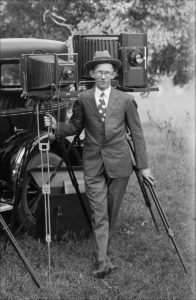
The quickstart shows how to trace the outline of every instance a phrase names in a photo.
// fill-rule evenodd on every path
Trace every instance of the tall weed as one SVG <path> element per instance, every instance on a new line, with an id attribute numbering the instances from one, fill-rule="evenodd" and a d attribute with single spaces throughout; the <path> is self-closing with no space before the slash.
<path id="1" fill-rule="evenodd" d="M 172 146 L 176 148 L 180 151 L 181 150 L 185 150 L 187 147 L 188 139 L 190 138 L 190 134 L 192 131 L 192 125 L 193 123 L 190 114 L 186 111 L 185 117 L 180 126 L 175 124 L 173 118 L 171 117 L 167 120 L 161 121 L 163 120 L 156 119 L 151 116 L 150 111 L 147 112 L 147 113 L 149 121 L 149 125 L 157 129 L 157 133 L 160 139 L 164 142 L 165 142 L 167 147 Z"/>

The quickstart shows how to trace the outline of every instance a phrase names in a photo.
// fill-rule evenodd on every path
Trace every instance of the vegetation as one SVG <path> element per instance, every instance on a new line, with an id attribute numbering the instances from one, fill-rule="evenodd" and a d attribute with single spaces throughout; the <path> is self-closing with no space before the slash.
<path id="1" fill-rule="evenodd" d="M 0 299 L 5 300 L 56 299 L 71 300 L 142 300 L 194 300 L 195 271 L 194 226 L 194 212 L 193 201 L 194 193 L 193 189 L 194 179 L 193 158 L 185 132 L 190 131 L 190 123 L 187 119 L 182 128 L 178 128 L 171 124 L 170 120 L 164 122 L 154 121 L 151 117 L 149 122 L 143 126 L 148 148 L 150 164 L 158 182 L 156 186 L 156 191 L 165 213 L 174 232 L 176 241 L 182 254 L 189 273 L 187 278 L 184 274 L 180 262 L 172 244 L 153 205 L 153 209 L 161 232 L 157 234 L 148 210 L 145 205 L 135 175 L 131 178 L 119 217 L 118 224 L 114 233 L 111 250 L 114 261 L 118 266 L 118 270 L 112 273 L 104 279 L 95 279 L 91 276 L 92 268 L 93 252 L 92 237 L 82 241 L 66 238 L 58 243 L 53 242 L 51 246 L 51 284 L 47 279 L 47 245 L 35 240 L 32 236 L 22 235 L 17 238 L 43 284 L 43 289 L 37 289 L 11 245 L 7 247 L 6 253 L 3 252 L 3 237 L 1 237 L 1 248 Z"/>
<path id="2" fill-rule="evenodd" d="M 90 34 L 118 34 L 122 32 L 147 32 L 148 36 L 149 61 L 149 82 L 152 82 L 164 74 L 172 76 L 174 84 L 182 86 L 193 79 L 195 72 L 194 66 L 195 44 L 195 0 L 150 0 L 133 0 L 129 1 L 125 0 L 120 1 L 114 0 L 93 0 L 89 1 L 83 0 L 30 0 L 26 1 L 20 0 L 3 0 L 1 6 L 1 37 L 5 38 L 18 37 L 27 37 L 44 38 L 60 40 L 66 40 L 68 44 L 72 35 L 77 33 Z"/>

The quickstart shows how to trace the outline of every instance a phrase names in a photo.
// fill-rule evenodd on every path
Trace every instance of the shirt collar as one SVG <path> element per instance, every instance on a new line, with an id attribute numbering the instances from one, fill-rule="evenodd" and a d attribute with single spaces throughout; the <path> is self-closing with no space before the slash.
<path id="1" fill-rule="evenodd" d="M 100 96 L 104 91 L 104 93 L 108 99 L 111 91 L 111 85 L 110 87 L 103 91 L 102 92 L 99 88 L 95 87 L 95 96 L 96 94 L 99 98 Z"/>

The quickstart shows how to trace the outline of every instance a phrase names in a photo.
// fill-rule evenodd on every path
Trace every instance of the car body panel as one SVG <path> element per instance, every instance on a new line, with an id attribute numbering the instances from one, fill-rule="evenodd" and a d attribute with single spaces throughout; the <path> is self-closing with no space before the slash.
<path id="1" fill-rule="evenodd" d="M 0 48 L 0 59 L 3 60 L 7 59 L 8 60 L 20 58 L 22 54 L 29 54 L 34 52 L 39 51 L 43 53 L 66 53 L 67 51 L 67 47 L 65 43 L 65 42 L 50 40 L 41 39 L 29 38 L 5 38 L 0 40 L 1 45 Z"/>

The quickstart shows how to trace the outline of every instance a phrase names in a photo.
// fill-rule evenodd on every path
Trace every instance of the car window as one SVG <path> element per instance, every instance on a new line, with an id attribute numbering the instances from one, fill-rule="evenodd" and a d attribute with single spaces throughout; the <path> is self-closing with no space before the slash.
<path id="1" fill-rule="evenodd" d="M 1 86 L 20 86 L 20 77 L 21 73 L 20 69 L 20 65 L 15 63 L 6 63 L 1 65 Z"/>

